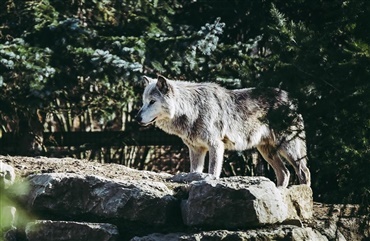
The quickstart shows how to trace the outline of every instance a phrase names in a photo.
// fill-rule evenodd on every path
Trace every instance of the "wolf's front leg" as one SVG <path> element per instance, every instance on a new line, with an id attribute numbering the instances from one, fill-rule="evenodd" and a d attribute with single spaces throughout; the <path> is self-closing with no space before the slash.
<path id="1" fill-rule="evenodd" d="M 211 174 L 217 178 L 219 178 L 221 174 L 223 161 L 224 149 L 224 144 L 221 140 L 211 144 L 213 145 L 209 147 L 209 174 Z"/>
<path id="2" fill-rule="evenodd" d="M 207 153 L 207 149 L 203 147 L 200 147 L 188 146 L 189 147 L 190 161 L 190 172 L 195 172 L 202 173 L 203 171 L 206 153 Z"/>

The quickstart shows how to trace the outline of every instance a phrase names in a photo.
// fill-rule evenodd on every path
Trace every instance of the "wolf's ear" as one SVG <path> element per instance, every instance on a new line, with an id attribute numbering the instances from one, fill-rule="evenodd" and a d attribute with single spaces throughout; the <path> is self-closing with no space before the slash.
<path id="1" fill-rule="evenodd" d="M 158 75 L 158 77 L 156 85 L 159 91 L 163 94 L 167 94 L 169 92 L 170 88 L 170 84 L 166 78 L 164 76 Z"/>
<path id="2" fill-rule="evenodd" d="M 143 76 L 143 79 L 144 87 L 148 86 L 149 84 L 155 82 L 155 79 L 151 78 L 147 76 Z"/>

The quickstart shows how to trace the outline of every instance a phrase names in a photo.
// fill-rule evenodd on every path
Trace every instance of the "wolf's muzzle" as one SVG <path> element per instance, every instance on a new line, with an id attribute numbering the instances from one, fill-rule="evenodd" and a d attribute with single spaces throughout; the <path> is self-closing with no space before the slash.
<path id="1" fill-rule="evenodd" d="M 143 117 L 142 119 L 141 114 L 140 116 L 139 114 L 135 116 L 135 120 L 141 125 L 143 126 L 147 126 L 155 122 L 157 118 L 156 116 L 153 120 L 149 121 L 151 122 L 144 123 L 143 121 Z"/>
<path id="2" fill-rule="evenodd" d="M 140 116 L 139 114 L 135 116 L 135 120 L 139 123 L 143 122 L 142 121 L 142 119 L 141 114 Z"/>

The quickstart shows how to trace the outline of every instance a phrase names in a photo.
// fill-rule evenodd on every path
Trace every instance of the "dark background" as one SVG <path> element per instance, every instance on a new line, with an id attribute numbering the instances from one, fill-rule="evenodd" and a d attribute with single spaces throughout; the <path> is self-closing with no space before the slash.
<path id="1" fill-rule="evenodd" d="M 42 137 L 44 132 L 130 131 L 132 117 L 140 105 L 141 86 L 140 81 L 142 75 L 154 76 L 159 73 L 170 78 L 216 82 L 228 88 L 257 87 L 277 87 L 287 90 L 299 102 L 299 109 L 305 120 L 310 169 L 315 200 L 327 202 L 351 202 L 369 204 L 370 190 L 370 107 L 370 2 L 365 0 L 352 1 L 300 0 L 286 1 L 272 0 L 259 1 L 231 0 L 188 1 L 182 0 L 119 0 L 93 1 L 75 0 L 71 1 L 53 0 L 36 1 L 32 0 L 5 0 L 0 2 L 0 128 L 2 138 L 11 133 L 21 138 L 15 151 L 1 147 L 1 154 L 28 155 L 46 155 L 52 151 L 59 151 L 58 156 L 69 155 L 89 151 L 84 157 L 100 160 L 99 154 L 128 156 L 135 151 L 139 159 L 149 159 L 153 147 L 128 147 L 112 150 L 82 146 L 67 149 L 46 147 Z M 226 162 L 235 163 L 237 171 L 224 171 L 223 175 L 244 174 L 254 174 L 250 170 L 254 162 L 250 152 L 227 154 Z M 163 164 L 170 159 L 183 160 L 187 151 L 180 147 L 161 147 Z M 177 169 L 176 165 L 169 168 L 164 164 L 157 168 L 145 167 L 151 161 L 145 161 L 135 167 L 159 171 Z"/>

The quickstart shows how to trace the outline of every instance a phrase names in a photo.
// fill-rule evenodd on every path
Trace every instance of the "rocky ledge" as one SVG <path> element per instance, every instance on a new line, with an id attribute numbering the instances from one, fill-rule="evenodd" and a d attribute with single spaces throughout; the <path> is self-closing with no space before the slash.
<path id="1" fill-rule="evenodd" d="M 35 241 L 88 240 L 136 240 L 264 240 L 365 240 L 370 238 L 370 226 L 366 215 L 361 215 L 360 207 L 351 204 L 353 211 L 346 211 L 349 206 L 339 205 L 313 204 L 311 189 L 303 184 L 286 188 L 278 188 L 269 179 L 262 177 L 233 177 L 214 180 L 207 175 L 193 174 L 180 174 L 173 176 L 168 174 L 134 170 L 120 165 L 110 164 L 101 164 L 68 158 L 61 159 L 0 156 L 0 183 L 4 197 L 10 201 L 0 206 L 3 220 L 2 228 L 5 240 Z"/>

